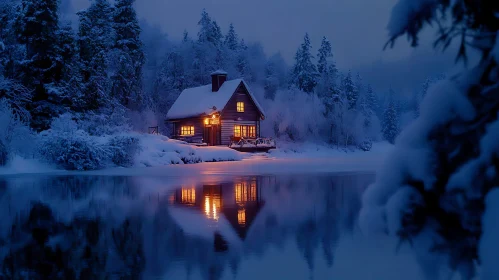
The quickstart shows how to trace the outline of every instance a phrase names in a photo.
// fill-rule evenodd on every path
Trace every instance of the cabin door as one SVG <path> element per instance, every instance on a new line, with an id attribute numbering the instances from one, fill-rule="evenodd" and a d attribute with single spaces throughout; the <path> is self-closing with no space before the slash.
<path id="1" fill-rule="evenodd" d="M 206 126 L 204 132 L 204 138 L 203 136 L 205 143 L 206 143 L 210 146 L 214 146 L 219 144 L 219 126 L 217 125 L 209 125 L 211 126 Z"/>

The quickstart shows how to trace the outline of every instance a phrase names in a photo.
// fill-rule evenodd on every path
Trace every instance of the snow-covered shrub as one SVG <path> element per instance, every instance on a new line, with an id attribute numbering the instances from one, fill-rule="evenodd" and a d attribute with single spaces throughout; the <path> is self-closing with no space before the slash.
<path id="1" fill-rule="evenodd" d="M 111 159 L 114 164 L 118 166 L 125 167 L 130 167 L 134 165 L 134 160 L 136 156 L 140 150 L 139 140 L 137 137 L 124 135 L 120 136 L 122 135 L 111 138 L 108 144 L 111 155 Z"/>
<path id="2" fill-rule="evenodd" d="M 22 122 L 19 116 L 14 113 L 7 100 L 1 98 L 0 103 L 0 165 L 5 164 L 11 156 L 16 154 L 24 157 L 31 156 L 35 147 L 34 135 L 26 124 Z"/>
<path id="3" fill-rule="evenodd" d="M 119 106 L 115 106 L 112 108 L 104 109 L 99 112 L 87 112 L 87 113 L 75 116 L 74 117 L 77 121 L 77 127 L 82 130 L 85 131 L 91 135 L 99 136 L 106 135 L 111 135 L 126 132 L 131 130 L 130 121 L 126 115 L 127 113 L 125 108 Z"/>
<path id="4" fill-rule="evenodd" d="M 262 134 L 265 136 L 282 137 L 297 141 L 311 140 L 314 141 L 324 139 L 324 133 L 327 129 L 326 124 L 326 120 L 324 114 L 324 106 L 321 100 L 314 94 L 308 94 L 295 88 L 287 90 L 277 90 L 274 101 L 267 100 L 265 109 L 268 121 L 262 122 Z"/>
<path id="5" fill-rule="evenodd" d="M 101 143 L 97 137 L 89 135 L 88 133 L 78 128 L 76 123 L 70 114 L 64 114 L 52 122 L 51 129 L 40 133 L 41 142 L 39 152 L 44 159 L 58 166 L 67 170 L 94 170 L 104 167 L 105 163 L 109 161 L 109 151 L 106 146 Z"/>

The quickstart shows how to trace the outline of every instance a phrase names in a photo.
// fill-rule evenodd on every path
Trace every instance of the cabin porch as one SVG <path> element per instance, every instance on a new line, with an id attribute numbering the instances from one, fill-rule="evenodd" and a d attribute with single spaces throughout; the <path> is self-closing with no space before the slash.
<path id="1" fill-rule="evenodd" d="M 245 152 L 267 152 L 272 149 L 276 149 L 276 143 L 274 139 L 270 138 L 264 138 L 260 137 L 256 138 L 232 137 L 230 143 L 228 147 L 238 151 Z"/>

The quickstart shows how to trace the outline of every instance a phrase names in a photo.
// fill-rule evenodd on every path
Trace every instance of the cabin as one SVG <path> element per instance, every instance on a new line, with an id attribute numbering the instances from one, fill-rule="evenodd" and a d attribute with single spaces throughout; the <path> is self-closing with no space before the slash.
<path id="1" fill-rule="evenodd" d="M 242 79 L 227 80 L 227 73 L 220 70 L 211 74 L 212 83 L 208 85 L 186 89 L 179 96 L 167 114 L 166 122 L 173 124 L 173 133 L 172 138 L 202 145 L 214 146 L 219 145 L 230 145 L 242 139 L 260 139 L 260 122 L 266 118 L 263 109 L 254 96 L 246 82 Z"/>

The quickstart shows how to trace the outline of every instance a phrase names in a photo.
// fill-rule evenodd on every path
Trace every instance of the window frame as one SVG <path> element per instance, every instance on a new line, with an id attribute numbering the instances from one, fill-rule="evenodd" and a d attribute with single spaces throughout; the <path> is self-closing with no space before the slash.
<path id="1" fill-rule="evenodd" d="M 236 124 L 235 123 L 233 133 L 234 131 L 234 137 L 250 138 L 257 138 L 256 129 L 256 125 L 244 125 Z"/>
<path id="2" fill-rule="evenodd" d="M 195 129 L 193 125 L 184 125 L 186 126 L 181 126 L 180 131 L 180 136 L 194 136 L 195 134 Z"/>
<path id="3" fill-rule="evenodd" d="M 245 106 L 244 102 L 240 101 L 239 101 L 237 102 L 236 103 L 236 109 L 238 113 L 244 113 L 245 111 Z"/>

